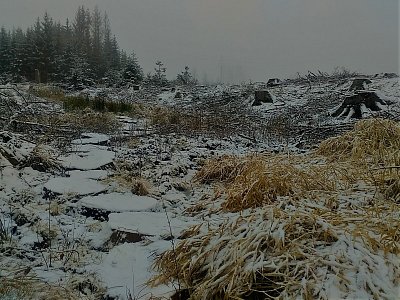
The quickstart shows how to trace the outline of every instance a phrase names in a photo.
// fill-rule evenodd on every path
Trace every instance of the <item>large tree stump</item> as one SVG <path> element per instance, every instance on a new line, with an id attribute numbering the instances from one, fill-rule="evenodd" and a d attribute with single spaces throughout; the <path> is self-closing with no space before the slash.
<path id="1" fill-rule="evenodd" d="M 353 80 L 352 84 L 349 89 L 351 91 L 366 90 L 369 84 L 373 83 L 367 78 L 357 78 Z"/>
<path id="2" fill-rule="evenodd" d="M 378 111 L 382 110 L 381 106 L 385 106 L 388 104 L 378 96 L 375 92 L 371 91 L 360 91 L 355 94 L 347 97 L 346 97 L 340 106 L 333 111 L 331 115 L 334 117 L 344 117 L 361 119 L 365 113 L 367 113 L 370 111 Z"/>
<path id="3" fill-rule="evenodd" d="M 254 93 L 255 99 L 252 105 L 253 106 L 258 106 L 262 104 L 263 103 L 273 103 L 273 99 L 271 94 L 266 90 L 257 90 L 259 91 L 255 91 L 255 95 Z"/>

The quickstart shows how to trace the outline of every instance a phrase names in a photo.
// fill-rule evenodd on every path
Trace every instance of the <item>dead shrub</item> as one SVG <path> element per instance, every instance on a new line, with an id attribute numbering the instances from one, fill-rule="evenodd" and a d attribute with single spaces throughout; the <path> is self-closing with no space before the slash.
<path id="1" fill-rule="evenodd" d="M 201 183 L 222 182 L 229 182 L 238 176 L 246 163 L 247 159 L 241 159 L 235 156 L 224 155 L 224 156 L 215 159 L 207 160 L 204 164 L 200 171 L 195 174 L 194 180 Z"/>

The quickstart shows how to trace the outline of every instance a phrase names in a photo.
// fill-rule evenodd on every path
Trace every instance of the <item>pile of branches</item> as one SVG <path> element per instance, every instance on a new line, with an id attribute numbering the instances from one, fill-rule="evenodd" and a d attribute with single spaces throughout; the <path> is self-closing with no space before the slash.
<path id="1" fill-rule="evenodd" d="M 297 78 L 291 79 L 286 80 L 285 83 L 292 84 L 319 84 L 331 82 L 336 83 L 339 85 L 345 83 L 351 78 L 355 77 L 360 76 L 360 73 L 353 71 L 351 71 L 345 68 L 336 68 L 331 74 L 319 70 L 316 72 L 308 71 L 308 73 L 304 75 L 297 73 Z"/>

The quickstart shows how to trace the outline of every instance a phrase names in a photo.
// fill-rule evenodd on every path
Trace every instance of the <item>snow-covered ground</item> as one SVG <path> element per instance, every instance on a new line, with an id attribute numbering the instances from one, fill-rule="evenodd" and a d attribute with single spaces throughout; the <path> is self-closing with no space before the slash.
<path id="1" fill-rule="evenodd" d="M 60 169 L 56 170 L 50 167 L 41 170 L 21 163 L 31 156 L 36 145 L 43 142 L 26 137 L 26 133 L 15 133 L 9 128 L 0 133 L 0 220 L 3 227 L 0 231 L 10 238 L 3 241 L 0 247 L 4 250 L 0 255 L 1 275 L 14 274 L 15 270 L 30 267 L 30 273 L 44 281 L 62 285 L 71 280 L 86 282 L 88 277 L 97 277 L 100 286 L 104 286 L 109 299 L 137 299 L 148 299 L 152 296 L 169 297 L 176 291 L 173 284 L 151 288 L 145 284 L 156 273 L 152 266 L 157 255 L 176 246 L 183 238 L 182 233 L 191 226 L 206 222 L 212 227 L 239 216 L 235 213 L 224 213 L 220 211 L 221 199 L 210 201 L 215 195 L 214 186 L 195 184 L 193 177 L 207 159 L 227 155 L 247 155 L 253 153 L 287 152 L 300 154 L 307 151 L 297 145 L 304 140 L 297 138 L 270 143 L 264 140 L 254 140 L 248 135 L 242 133 L 219 137 L 204 134 L 190 135 L 158 132 L 156 126 L 142 130 L 143 125 L 148 123 L 141 117 L 118 116 L 123 129 L 114 135 L 101 134 L 94 132 L 81 133 L 80 137 L 72 140 L 66 151 L 60 151 L 48 144 L 50 158 L 59 164 Z M 280 114 L 299 121 L 294 125 L 328 129 L 353 121 L 349 118 L 337 119 L 329 116 L 329 110 L 340 104 L 346 94 L 351 83 L 338 84 L 330 82 L 310 87 L 306 84 L 284 84 L 269 89 L 275 98 L 274 102 L 255 107 L 251 106 L 253 99 L 252 93 L 246 93 L 248 86 L 218 87 L 197 87 L 190 90 L 165 91 L 160 94 L 156 93 L 152 99 L 139 99 L 149 105 L 175 107 L 179 109 L 194 108 L 206 112 L 208 107 L 221 104 L 220 109 L 228 108 L 247 118 L 267 120 Z M 381 98 L 387 100 L 390 105 L 387 109 L 392 115 L 399 116 L 400 108 L 399 78 L 373 78 L 369 88 L 378 91 Z M 126 182 L 133 184 L 135 178 L 149 182 L 148 195 L 135 195 L 136 190 Z M 364 281 L 353 285 L 360 289 L 352 292 L 351 297 L 371 298 Z M 108 91 L 117 100 L 128 97 L 136 102 L 135 91 Z M 134 138 L 135 144 L 116 143 L 115 139 Z M 329 295 L 342 295 L 333 285 L 328 287 Z M 364 274 L 360 280 L 368 281 L 370 270 L 363 269 Z M 84 296 L 93 293 L 88 289 L 79 291 Z M 400 290 L 398 285 L 391 288 L 393 295 Z M 376 257 L 377 265 L 385 263 L 380 257 Z M 295 127 L 305 135 L 306 128 Z M 355 263 L 361 263 L 359 258 L 353 257 Z M 176 97 L 176 91 L 181 92 L 181 97 Z M 22 101 L 14 92 L 13 97 Z M 124 182 L 119 179 L 124 173 Z"/>

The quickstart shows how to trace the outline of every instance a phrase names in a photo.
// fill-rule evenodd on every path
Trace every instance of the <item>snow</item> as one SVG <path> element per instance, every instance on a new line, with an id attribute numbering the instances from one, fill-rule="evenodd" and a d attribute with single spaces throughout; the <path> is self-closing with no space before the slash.
<path id="1" fill-rule="evenodd" d="M 0 257 L 2 268 L 6 262 L 16 265 L 34 265 L 32 273 L 49 282 L 72 277 L 86 278 L 97 274 L 106 288 L 109 296 L 127 300 L 127 289 L 135 299 L 148 299 L 152 296 L 169 298 L 174 291 L 173 286 L 146 287 L 145 282 L 156 274 L 152 267 L 155 256 L 172 247 L 171 241 L 163 240 L 171 234 L 177 239 L 187 227 L 202 223 L 201 232 L 206 232 L 213 227 L 250 214 L 248 210 L 241 213 L 227 213 L 220 210 L 223 197 L 214 198 L 215 188 L 192 183 L 193 176 L 205 159 L 222 155 L 243 155 L 251 152 L 269 154 L 273 150 L 282 149 L 279 143 L 259 141 L 254 145 L 248 145 L 248 141 L 234 135 L 224 138 L 204 136 L 185 136 L 175 133 L 163 135 L 148 126 L 148 119 L 134 117 L 117 116 L 126 136 L 137 140 L 135 147 L 129 148 L 124 145 L 112 146 L 114 136 L 88 132 L 72 142 L 69 153 L 56 157 L 68 171 L 62 177 L 48 172 L 38 172 L 29 167 L 19 169 L 14 167 L 0 155 L 0 215 L 10 225 L 8 212 L 22 211 L 29 218 L 29 222 L 17 227 L 19 234 L 13 237 L 14 248 L 23 250 L 34 258 L 33 262 L 15 257 Z M 398 254 L 371 252 L 358 240 L 344 235 L 328 247 L 313 248 L 317 259 L 325 259 L 331 267 L 321 263 L 320 267 L 313 270 L 318 278 L 324 278 L 316 288 L 328 299 L 371 299 L 371 292 L 381 288 L 380 296 L 395 300 L 400 293 L 398 282 L 400 267 Z M 313 120 L 323 119 L 326 124 L 334 125 L 340 123 L 325 116 L 331 108 L 339 105 L 350 85 L 346 83 L 339 86 L 332 84 L 314 85 L 310 91 L 308 86 L 299 84 L 282 85 L 270 89 L 275 96 L 274 103 L 266 103 L 258 107 L 251 107 L 251 99 L 240 99 L 243 108 L 251 111 L 249 117 L 266 118 L 275 114 L 286 113 L 289 108 L 299 108 L 302 114 L 304 108 L 312 107 L 311 98 L 318 101 L 334 95 L 320 111 L 314 110 Z M 175 93 L 167 92 L 142 101 L 153 104 L 192 108 L 196 104 L 205 104 L 207 98 L 216 99 L 224 93 L 239 92 L 245 88 L 219 86 L 215 87 L 196 87 L 194 92 L 182 99 L 174 99 Z M 37 229 L 38 222 L 49 223 L 58 230 L 57 236 L 53 241 L 52 251 L 79 251 L 79 261 L 67 266 L 61 261 L 53 261 L 53 267 L 47 270 L 42 255 L 48 255 L 48 250 L 36 253 L 32 249 L 34 244 L 43 240 Z M 114 171 L 101 169 L 117 160 L 127 163 L 135 177 L 139 175 L 151 183 L 153 194 L 149 196 L 138 196 L 119 188 L 110 176 Z M 355 214 L 360 222 L 365 219 L 358 209 L 365 206 L 374 195 L 365 183 L 353 187 L 360 192 L 343 193 L 337 196 L 337 210 L 346 210 Z M 370 85 L 381 99 L 389 100 L 394 113 L 399 112 L 400 96 L 397 79 L 378 79 Z M 22 135 L 13 134 L 11 140 L 6 143 L 0 141 L 0 146 L 22 160 L 28 156 L 36 145 L 25 140 Z M 113 231 L 133 232 L 148 236 L 144 241 L 131 244 L 127 243 L 105 248 Z M 260 236 L 269 230 L 276 241 L 285 241 L 285 228 L 272 214 L 266 219 L 274 220 L 266 231 L 259 230 Z M 59 195 L 53 202 L 61 207 L 60 212 L 49 216 L 47 202 L 43 198 L 43 186 Z M 80 207 L 93 208 L 109 212 L 108 221 L 99 221 L 80 214 Z M 340 278 L 330 270 L 344 261 L 353 266 L 341 274 L 350 288 L 347 294 L 340 286 Z M 256 269 L 275 263 L 258 258 L 249 264 L 249 268 Z M 307 209 L 325 210 L 324 204 L 316 201 L 308 202 Z M 242 224 L 240 237 L 244 238 L 249 225 Z M 298 202 L 285 205 L 286 210 L 296 210 Z M 328 231 L 331 226 L 322 220 L 317 224 Z M 261 228 L 264 220 L 260 218 L 255 223 L 255 228 Z M 124 91 L 120 91 L 116 99 L 125 99 Z M 188 189 L 178 189 L 175 184 L 181 184 Z M 362 107 L 363 116 L 369 113 Z M 74 194 L 80 196 L 71 198 L 68 194 Z M 229 235 L 226 239 L 236 238 Z M 341 122 L 351 122 L 347 119 Z"/>
<path id="2" fill-rule="evenodd" d="M 158 95 L 158 101 L 163 104 L 168 105 L 173 105 L 176 101 L 175 96 L 176 92 L 173 92 L 167 91 Z"/>
<path id="3" fill-rule="evenodd" d="M 90 145 L 80 145 L 76 147 L 75 152 L 67 156 L 61 156 L 59 159 L 64 167 L 71 170 L 94 170 L 108 165 L 112 163 L 115 157 L 115 152 L 107 150 L 106 147 Z"/>
<path id="4" fill-rule="evenodd" d="M 109 215 L 109 224 L 112 229 L 117 229 L 128 232 L 133 232 L 151 236 L 166 235 L 170 235 L 172 230 L 173 236 L 179 235 L 182 230 L 187 227 L 189 223 L 184 222 L 171 215 L 169 217 L 171 225 L 170 229 L 168 221 L 166 214 L 163 212 L 124 212 L 122 213 L 113 213 Z"/>
<path id="5" fill-rule="evenodd" d="M 130 212 L 147 211 L 154 208 L 157 205 L 158 201 L 152 197 L 144 196 L 140 196 L 134 195 L 130 193 L 112 193 L 95 196 L 91 196 L 83 198 L 79 202 L 81 206 L 112 212 L 123 212 L 127 211 Z"/>
<path id="6" fill-rule="evenodd" d="M 84 145 L 87 144 L 91 144 L 95 145 L 102 144 L 108 142 L 110 138 L 108 135 L 95 133 L 82 133 L 80 139 L 78 139 L 74 140 L 70 143 L 74 145 L 80 144 Z"/>
<path id="7" fill-rule="evenodd" d="M 78 176 L 79 177 L 58 177 L 50 179 L 44 186 L 44 187 L 53 192 L 59 194 L 74 194 L 82 196 L 93 194 L 97 194 L 103 192 L 107 190 L 107 186 L 104 185 L 94 180 L 82 178 Z"/>
<path id="8" fill-rule="evenodd" d="M 146 246 L 139 244 L 130 244 L 126 243 L 115 247 L 107 254 L 104 255 L 100 264 L 93 269 L 100 277 L 109 290 L 109 297 L 117 297 L 122 300 L 127 299 L 128 289 L 133 299 L 149 299 L 152 294 L 166 297 L 171 295 L 174 291 L 173 287 L 161 286 L 155 288 L 149 289 L 145 284 L 155 273 L 151 271 L 151 266 L 154 258 L 149 254 L 155 251 L 159 253 L 171 248 L 171 243 L 166 241 L 159 241 Z"/>
<path id="9" fill-rule="evenodd" d="M 83 171 L 77 170 L 67 171 L 67 175 L 74 178 L 88 179 L 99 180 L 107 178 L 107 177 L 109 174 L 110 173 L 104 170 L 93 170 Z"/>

